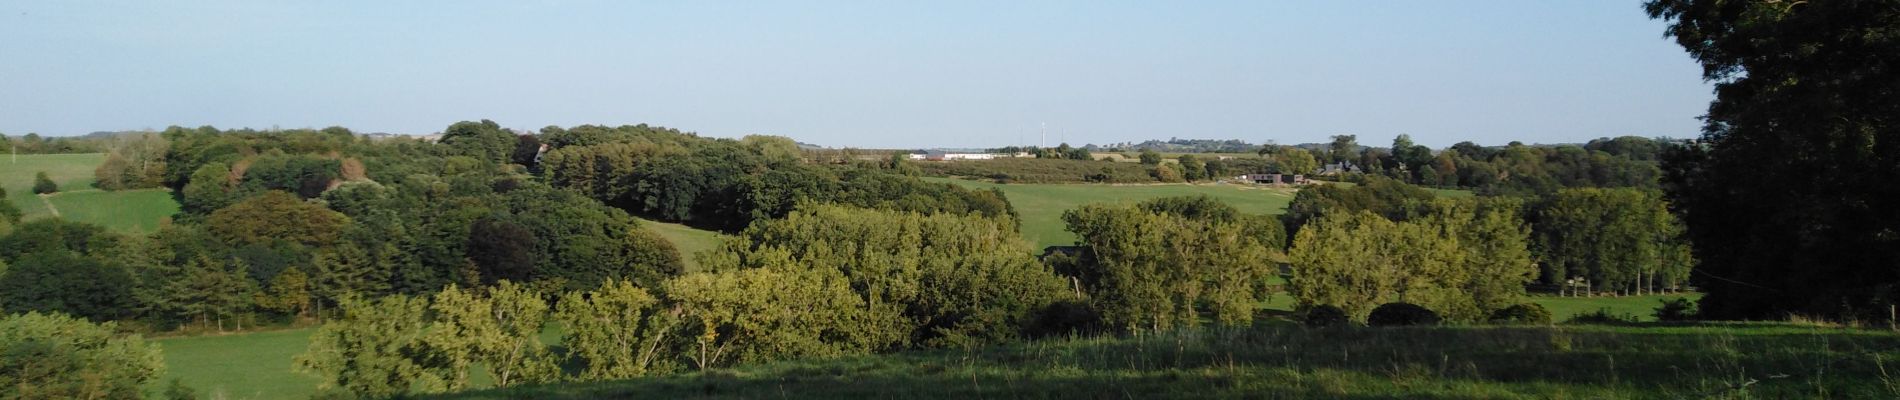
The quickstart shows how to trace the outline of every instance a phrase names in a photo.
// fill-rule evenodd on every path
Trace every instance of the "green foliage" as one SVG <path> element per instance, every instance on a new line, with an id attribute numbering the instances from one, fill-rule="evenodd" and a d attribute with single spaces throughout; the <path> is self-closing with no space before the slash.
<path id="1" fill-rule="evenodd" d="M 27 312 L 32 311 L 67 314 L 99 321 L 108 321 L 130 316 L 136 306 L 130 291 L 133 281 L 132 277 L 123 265 L 55 250 L 27 254 L 11 261 L 5 274 L 0 276 L 0 303 L 10 312 Z"/>
<path id="2" fill-rule="evenodd" d="M 1274 272 L 1272 260 L 1278 252 L 1277 244 L 1265 242 L 1272 239 L 1251 231 L 1238 220 L 1221 220 L 1236 213 L 1228 206 L 1203 199 L 1160 199 L 1131 206 L 1088 205 L 1064 214 L 1069 229 L 1077 234 L 1086 250 L 1068 274 L 1077 277 L 1108 325 L 1130 331 L 1161 331 L 1178 325 L 1193 326 L 1200 323 L 1199 316 L 1204 309 L 1221 324 L 1244 325 L 1253 319 L 1253 307 L 1267 295 L 1265 282 Z"/>
<path id="3" fill-rule="evenodd" d="M 1629 314 L 1615 311 L 1607 308 L 1603 308 L 1595 311 L 1572 316 L 1566 323 L 1575 324 L 1595 324 L 1620 325 L 1633 324 L 1637 322 L 1637 317 Z"/>
<path id="4" fill-rule="evenodd" d="M 1296 234 L 1308 222 L 1330 212 L 1345 213 L 1368 211 L 1390 219 L 1403 219 L 1410 211 L 1410 205 L 1427 203 L 1436 197 L 1433 193 L 1424 189 L 1393 180 L 1379 177 L 1367 177 L 1360 185 L 1345 187 L 1334 185 L 1317 185 L 1305 188 L 1296 193 L 1282 218 L 1290 234 Z"/>
<path id="5" fill-rule="evenodd" d="M 1272 155 L 1273 171 L 1284 174 L 1308 174 L 1316 172 L 1319 168 L 1319 162 L 1312 153 L 1298 147 L 1284 146 L 1275 151 Z"/>
<path id="6" fill-rule="evenodd" d="M 1373 306 L 1390 302 L 1414 303 L 1439 311 L 1452 321 L 1478 321 L 1493 311 L 1520 302 L 1524 292 L 1523 286 L 1537 275 L 1527 247 L 1527 231 L 1518 217 L 1515 201 L 1440 199 L 1415 206 L 1408 220 L 1399 223 L 1368 212 L 1325 215 L 1296 234 L 1290 254 L 1291 266 L 1290 289 L 1300 304 L 1338 306 L 1356 318 L 1369 312 Z"/>
<path id="7" fill-rule="evenodd" d="M 1318 305 L 1307 308 L 1301 320 L 1302 324 L 1309 327 L 1333 327 L 1346 326 L 1352 323 L 1351 317 L 1342 309 L 1336 306 L 1330 305 Z"/>
<path id="8" fill-rule="evenodd" d="M 1608 189 L 1584 188 L 1563 190 L 1537 204 L 1533 213 L 1536 248 L 1543 262 L 1545 283 L 1554 285 L 1563 283 L 1572 278 L 1586 278 L 1594 289 L 1640 294 L 1676 288 L 1687 281 L 1693 261 L 1689 256 L 1687 244 L 1681 240 L 1681 225 L 1668 211 L 1659 194 L 1631 189 Z"/>
<path id="9" fill-rule="evenodd" d="M 467 389 L 471 367 L 478 363 L 487 366 L 495 387 L 555 381 L 560 372 L 553 356 L 539 338 L 549 310 L 548 303 L 535 292 L 508 281 L 501 281 L 484 295 L 475 290 L 464 290 L 452 285 L 434 295 L 430 308 L 433 312 L 433 320 L 422 340 L 434 356 L 431 361 L 441 363 L 441 374 L 445 390 L 456 391 Z"/>
<path id="10" fill-rule="evenodd" d="M 185 211 L 206 214 L 225 207 L 234 202 L 235 189 L 229 166 L 215 162 L 201 166 L 189 176 L 190 183 L 186 184 L 181 191 L 182 204 Z"/>
<path id="11" fill-rule="evenodd" d="M 1670 322 L 1689 321 L 1698 319 L 1698 311 L 1695 303 L 1686 298 L 1676 298 L 1661 301 L 1661 305 L 1655 309 L 1654 316 L 1660 321 Z"/>
<path id="12" fill-rule="evenodd" d="M 1063 281 L 1034 259 L 1030 248 L 1006 222 L 982 217 L 867 210 L 835 206 L 811 206 L 779 220 L 758 223 L 727 245 L 728 253 L 702 261 L 709 270 L 740 268 L 781 268 L 793 272 L 813 268 L 836 270 L 880 318 L 902 318 L 906 325 L 895 332 L 876 332 L 902 338 L 898 345 L 944 346 L 995 343 L 1016 338 L 1029 324 L 1035 314 L 1065 293 Z"/>
<path id="13" fill-rule="evenodd" d="M 657 298 L 628 282 L 615 280 L 604 283 L 599 289 L 585 292 L 569 292 L 561 298 L 555 317 L 567 330 L 561 342 L 569 357 L 578 361 L 584 367 L 575 378 L 588 381 L 625 379 L 647 375 L 651 372 L 668 369 L 674 347 L 668 346 L 668 337 L 675 329 L 675 314 L 666 310 Z"/>
<path id="14" fill-rule="evenodd" d="M 315 246 L 323 246 L 334 242 L 344 228 L 351 223 L 349 217 L 326 208 L 321 205 L 305 202 L 288 193 L 279 191 L 268 191 L 259 195 L 213 212 L 206 221 L 208 231 L 229 243 L 244 244 L 269 243 L 275 241 L 283 241 Z"/>
<path id="15" fill-rule="evenodd" d="M 1895 1 L 1724 2 L 1701 0 L 1655 0 L 1645 3 L 1650 16 L 1667 21 L 1666 32 L 1703 65 L 1703 77 L 1716 87 L 1700 140 L 1666 151 L 1666 184 L 1673 209 L 1681 216 L 1700 262 L 1694 284 L 1707 292 L 1699 310 L 1709 317 L 1723 319 L 1773 318 L 1792 313 L 1844 319 L 1889 319 L 1900 282 L 1900 271 L 1892 267 L 1900 257 L 1900 196 L 1895 195 L 1893 182 L 1900 181 L 1900 129 L 1891 118 L 1900 111 L 1900 72 L 1891 67 L 1900 59 L 1900 37 L 1892 33 L 1900 11 Z"/>
<path id="16" fill-rule="evenodd" d="M 367 398 L 385 398 L 401 396 L 416 391 L 427 393 L 440 391 L 447 387 L 447 382 L 435 374 L 427 359 L 429 351 L 426 311 L 428 303 L 427 299 L 404 296 L 391 296 L 373 301 L 345 298 L 339 302 L 341 316 L 324 324 L 313 336 L 306 352 L 295 357 L 297 370 L 322 378 L 319 390 L 337 390 L 353 396 Z"/>
<path id="17" fill-rule="evenodd" d="M 1162 158 L 1160 154 L 1152 150 L 1144 149 L 1139 153 L 1139 163 L 1147 165 L 1156 165 L 1160 164 Z"/>
<path id="18" fill-rule="evenodd" d="M 49 194 L 58 192 L 58 185 L 50 179 L 43 170 L 35 175 L 34 182 L 32 190 L 34 194 Z"/>
<path id="19" fill-rule="evenodd" d="M 30 313 L 0 317 L 0 397 L 12 399 L 142 398 L 142 386 L 157 377 L 164 368 L 157 346 L 150 345 L 137 336 L 122 336 L 114 333 L 116 327 L 111 323 L 96 324 L 63 315 Z"/>
<path id="20" fill-rule="evenodd" d="M 1427 308 L 1414 304 L 1400 302 L 1383 304 L 1373 309 L 1367 317 L 1367 323 L 1371 326 L 1422 326 L 1437 325 L 1441 320 L 1439 314 Z"/>
<path id="21" fill-rule="evenodd" d="M 1156 182 L 1150 171 L 1152 166 L 1160 163 L 1160 155 L 1156 154 L 1155 163 L 1126 163 L 1094 162 L 1083 160 L 1039 158 L 1000 158 L 989 160 L 979 160 L 948 162 L 927 162 L 915 163 L 926 175 L 944 177 L 963 177 L 988 180 L 1003 183 L 1145 183 Z"/>
<path id="22" fill-rule="evenodd" d="M 465 121 L 454 123 L 444 130 L 439 140 L 441 144 L 448 146 L 455 154 L 471 157 L 491 163 L 504 164 L 510 162 L 518 140 L 515 135 L 503 129 L 495 122 L 484 119 L 479 122 Z"/>
<path id="23" fill-rule="evenodd" d="M 864 353 L 887 348 L 902 339 L 902 323 L 888 307 L 874 308 L 855 293 L 841 274 L 833 270 L 799 269 L 783 251 L 769 251 L 753 258 L 755 263 L 771 263 L 769 267 L 728 270 L 720 272 L 688 274 L 668 281 L 662 286 L 667 297 L 679 311 L 684 334 L 693 341 L 682 351 L 694 367 L 705 369 L 728 366 L 742 362 L 756 362 L 801 357 L 824 357 Z"/>
<path id="24" fill-rule="evenodd" d="M 1489 322 L 1503 324 L 1536 325 L 1547 325 L 1553 322 L 1552 314 L 1541 305 L 1534 303 L 1523 303 L 1503 308 L 1493 312 Z"/>

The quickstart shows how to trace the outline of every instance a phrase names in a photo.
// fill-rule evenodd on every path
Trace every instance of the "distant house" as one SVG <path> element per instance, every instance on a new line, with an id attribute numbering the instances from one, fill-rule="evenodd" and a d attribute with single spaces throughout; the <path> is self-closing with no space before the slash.
<path id="1" fill-rule="evenodd" d="M 1236 177 L 1237 180 L 1266 185 L 1301 185 L 1309 183 L 1308 179 L 1302 174 L 1247 174 Z"/>
<path id="2" fill-rule="evenodd" d="M 1332 163 L 1324 165 L 1320 170 L 1319 175 L 1337 175 L 1343 173 L 1357 173 L 1361 172 L 1360 168 L 1348 162 L 1340 162 L 1338 163 Z"/>

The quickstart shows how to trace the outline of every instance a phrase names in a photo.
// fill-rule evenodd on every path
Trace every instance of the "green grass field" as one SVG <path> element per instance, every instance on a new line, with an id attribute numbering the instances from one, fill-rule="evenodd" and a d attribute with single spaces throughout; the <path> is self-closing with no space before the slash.
<path id="1" fill-rule="evenodd" d="M 1887 371 L 1900 367 L 1900 337 L 1890 332 L 1769 323 L 1624 326 L 1365 328 L 1310 329 L 1272 322 L 1241 329 L 1211 329 L 1132 337 L 1091 337 L 1047 340 L 968 350 L 943 350 L 781 362 L 673 376 L 586 384 L 564 384 L 452 394 L 442 398 L 485 399 L 530 398 L 907 398 L 1314 398 L 1319 399 L 1622 398 L 1896 398 L 1900 390 Z"/>
<path id="2" fill-rule="evenodd" d="M 65 220 L 96 224 L 120 232 L 148 233 L 156 231 L 160 221 L 177 213 L 180 207 L 167 189 L 144 189 L 140 190 L 111 191 L 89 190 L 60 193 L 47 198 Z"/>
<path id="3" fill-rule="evenodd" d="M 698 271 L 698 266 L 695 255 L 699 253 L 717 247 L 723 236 L 718 232 L 693 228 L 682 224 L 662 222 L 640 219 L 645 228 L 657 233 L 675 246 L 682 257 L 688 271 Z"/>
<path id="4" fill-rule="evenodd" d="M 29 220 L 54 216 L 55 211 L 66 220 L 97 224 L 116 231 L 131 233 L 147 233 L 155 231 L 161 220 L 174 214 L 179 210 L 179 205 L 165 189 L 154 189 L 107 192 L 93 188 L 94 170 L 104 159 L 104 154 L 81 154 L 18 155 L 16 159 L 0 155 L 0 186 L 5 188 L 9 200 L 24 212 L 23 219 Z M 42 199 L 31 192 L 34 176 L 44 170 L 59 186 L 60 192 Z"/>
<path id="5" fill-rule="evenodd" d="M 147 388 L 156 394 L 175 377 L 206 398 L 254 399 L 277 399 L 306 398 L 315 393 L 318 380 L 313 376 L 292 372 L 292 358 L 307 348 L 313 328 L 226 335 L 167 338 L 154 340 L 161 346 L 166 368 L 162 377 Z"/>
<path id="6" fill-rule="evenodd" d="M 1133 202 L 1161 197 L 1207 195 L 1232 205 L 1244 213 L 1257 214 L 1281 214 L 1292 200 L 1294 190 L 1281 188 L 1262 188 L 1238 185 L 1218 184 L 1157 184 L 1135 185 L 1073 184 L 998 184 L 989 182 L 944 178 L 924 178 L 931 181 L 948 182 L 979 189 L 997 188 L 1003 191 L 1022 218 L 1022 232 L 1026 239 L 1041 247 L 1073 244 L 1076 239 L 1061 220 L 1062 213 L 1086 204 L 1100 203 Z"/>
<path id="7" fill-rule="evenodd" d="M 94 169 L 104 161 L 104 154 L 61 154 L 0 156 L 0 187 L 6 190 L 8 199 L 24 212 L 24 219 L 33 219 L 52 215 L 50 211 L 31 191 L 35 175 L 43 170 L 63 190 L 77 190 L 90 189 L 94 179 Z"/>
<path id="8" fill-rule="evenodd" d="M 1538 295 L 1531 297 L 1531 301 L 1541 305 L 1551 312 L 1555 321 L 1564 321 L 1576 315 L 1607 309 L 1610 313 L 1635 316 L 1640 321 L 1655 321 L 1654 310 L 1661 305 L 1661 301 L 1678 298 L 1687 298 L 1691 300 L 1699 300 L 1702 294 L 1690 292 L 1680 294 L 1610 297 L 1565 297 Z"/>

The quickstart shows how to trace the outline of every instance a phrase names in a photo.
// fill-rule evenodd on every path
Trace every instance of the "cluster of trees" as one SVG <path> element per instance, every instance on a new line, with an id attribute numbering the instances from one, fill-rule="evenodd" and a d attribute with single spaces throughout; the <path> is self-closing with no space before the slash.
<path id="1" fill-rule="evenodd" d="M 327 387 L 367 397 L 389 397 L 417 389 L 428 392 L 464 388 L 472 364 L 486 364 L 500 386 L 537 382 L 606 380 L 793 357 L 823 357 L 923 347 L 972 346 L 1006 341 L 1041 332 L 1045 313 L 1059 302 L 1074 299 L 1066 282 L 1032 256 L 1029 247 L 1006 221 L 976 215 L 930 214 L 813 204 L 782 219 L 760 221 L 727 242 L 724 249 L 701 255 L 707 270 L 673 276 L 657 283 L 617 280 L 555 296 L 504 281 L 481 290 L 450 287 L 427 298 L 396 295 L 374 300 L 344 299 L 342 316 L 322 327 L 297 365 L 324 378 Z M 541 345 L 535 337 L 549 324 L 560 324 L 567 332 L 559 352 Z M 558 365 L 574 365 L 565 373 Z"/>
<path id="2" fill-rule="evenodd" d="M 1397 302 L 1421 305 L 1453 321 L 1482 321 L 1494 312 L 1521 302 L 1527 284 L 1538 275 L 1528 247 L 1529 230 L 1520 216 L 1521 203 L 1508 199 L 1440 199 L 1410 204 L 1394 219 L 1369 210 L 1333 209 L 1306 223 L 1295 236 L 1289 254 L 1291 268 L 1288 283 L 1292 296 L 1303 306 L 1329 306 L 1341 308 L 1350 318 L 1363 320 L 1378 305 Z"/>
<path id="3" fill-rule="evenodd" d="M 1096 160 L 1091 153 L 1093 146 L 1079 147 L 1074 147 L 1065 142 L 1056 147 L 1048 148 L 1037 146 L 1011 146 L 999 148 L 987 149 L 985 152 L 1003 154 L 1017 154 L 1026 153 L 1038 159 L 1058 159 L 1088 161 Z"/>
<path id="4" fill-rule="evenodd" d="M 1087 302 L 1109 328 L 1138 332 L 1199 325 L 1202 314 L 1209 314 L 1221 324 L 1243 325 L 1252 321 L 1256 305 L 1269 293 L 1267 282 L 1274 274 L 1286 238 L 1278 223 L 1269 217 L 1242 215 L 1230 205 L 1202 196 L 1157 199 L 1130 205 L 1089 205 L 1063 214 L 1069 230 L 1079 235 L 1079 251 L 1072 256 L 1063 254 L 1051 257 L 1050 264 L 1075 279 L 1076 289 L 1087 295 Z"/>
<path id="5" fill-rule="evenodd" d="M 0 147 L 6 147 L 10 154 L 61 154 L 94 153 L 102 152 L 109 137 L 118 134 L 113 132 L 98 132 L 80 137 L 44 137 L 36 133 L 29 133 L 18 136 L 10 136 L 0 132 Z"/>
<path id="6" fill-rule="evenodd" d="M 1408 135 L 1399 135 L 1388 148 L 1360 146 L 1355 135 L 1337 135 L 1329 146 L 1301 148 L 1322 162 L 1354 166 L 1359 173 L 1383 176 L 1409 183 L 1430 186 L 1468 188 L 1487 195 L 1530 195 L 1547 194 L 1562 188 L 1585 187 L 1629 187 L 1653 189 L 1658 187 L 1660 153 L 1674 145 L 1672 141 L 1629 136 L 1595 139 L 1584 145 L 1531 146 L 1516 142 L 1500 147 L 1488 147 L 1465 141 L 1437 151 L 1414 143 Z M 1275 155 L 1288 150 L 1282 147 L 1271 150 Z"/>
<path id="7" fill-rule="evenodd" d="M 0 275 L 0 306 L 11 312 L 60 312 L 96 320 L 139 319 L 158 327 L 187 326 L 222 329 L 265 320 L 320 316 L 347 297 L 433 293 L 450 284 L 474 286 L 506 279 L 547 290 L 589 288 L 614 279 L 653 283 L 679 272 L 683 265 L 675 249 L 624 212 L 580 195 L 542 184 L 522 167 L 478 158 L 462 147 L 402 139 L 368 141 L 342 128 L 261 132 L 174 127 L 149 140 L 162 140 L 164 183 L 180 192 L 185 211 L 151 235 L 122 235 L 93 226 L 52 219 L 33 221 L 0 236 L 0 261 L 11 266 Z"/>
<path id="8" fill-rule="evenodd" d="M 952 177 L 965 177 L 985 179 L 1001 183 L 1142 183 L 1155 182 L 1152 166 L 1131 163 L 1029 158 L 1000 158 L 991 160 L 963 162 L 931 162 L 911 163 L 925 175 Z"/>
<path id="9" fill-rule="evenodd" d="M 0 396 L 19 399 L 65 399 L 143 398 L 146 383 L 156 378 L 163 369 L 158 347 L 145 342 L 137 336 L 119 335 L 113 323 L 96 324 L 68 316 L 31 313 L 0 316 L 0 373 Z"/>
<path id="10" fill-rule="evenodd" d="M 112 136 L 104 142 L 107 153 L 105 161 L 95 169 L 95 186 L 105 190 L 114 190 L 162 187 L 166 176 L 166 168 L 165 159 L 170 142 L 155 132 L 137 132 Z"/>
<path id="11" fill-rule="evenodd" d="M 1689 254 L 1681 223 L 1667 212 L 1667 204 L 1655 190 L 1582 188 L 1561 190 L 1547 196 L 1523 198 L 1485 197 L 1475 206 L 1459 206 L 1478 210 L 1478 217 L 1487 218 L 1491 214 L 1507 215 L 1515 224 L 1529 226 L 1526 236 L 1510 246 L 1527 245 L 1532 266 L 1544 283 L 1562 290 L 1639 294 L 1681 289 L 1696 261 Z M 1390 179 L 1369 176 L 1360 185 L 1348 188 L 1329 184 L 1300 190 L 1281 219 L 1295 238 L 1310 225 L 1331 215 L 1366 213 L 1367 217 L 1387 220 L 1389 224 L 1364 221 L 1333 221 L 1332 229 L 1342 229 L 1339 224 L 1362 229 L 1359 234 L 1378 235 L 1411 229 L 1404 223 L 1420 221 L 1420 216 L 1438 215 L 1449 206 L 1430 191 Z M 1452 231 L 1446 222 L 1422 230 Z M 1392 249 L 1398 253 L 1424 253 L 1423 249 Z M 1426 243 L 1416 238 L 1405 240 L 1407 246 Z"/>
<path id="12" fill-rule="evenodd" d="M 1582 289 L 1602 290 L 1625 294 L 1641 294 L 1680 290 L 1687 282 L 1693 262 L 1680 222 L 1669 212 L 1659 192 L 1626 188 L 1616 189 L 1582 188 L 1562 190 L 1537 202 L 1530 214 L 1536 252 L 1542 262 L 1544 283 L 1565 290 L 1583 282 Z"/>
<path id="13" fill-rule="evenodd" d="M 1900 212 L 1900 127 L 1892 117 L 1900 113 L 1900 52 L 1893 51 L 1900 38 L 1890 34 L 1900 16 L 1900 3 L 1893 0 L 1809 2 L 1732 2 L 1701 0 L 1650 0 L 1645 6 L 1652 17 L 1668 21 L 1666 32 L 1703 65 L 1703 77 L 1716 87 L 1699 141 L 1665 153 L 1665 187 L 1676 213 L 1682 216 L 1701 268 L 1691 280 L 1707 294 L 1701 301 L 1701 313 L 1714 318 L 1777 318 L 1792 313 L 1824 318 L 1888 320 L 1900 297 Z"/>
<path id="14" fill-rule="evenodd" d="M 756 220 L 785 216 L 800 202 L 844 203 L 861 207 L 922 212 L 977 213 L 992 217 L 1014 217 L 1014 212 L 1000 190 L 969 190 L 950 184 L 929 182 L 878 168 L 899 169 L 905 165 L 901 161 L 879 166 L 806 164 L 796 143 L 783 137 L 750 136 L 740 140 L 702 138 L 689 134 L 636 126 L 616 128 L 580 127 L 571 130 L 543 129 L 551 149 L 537 166 L 553 186 L 577 191 L 610 205 L 647 217 L 731 232 L 743 229 Z"/>

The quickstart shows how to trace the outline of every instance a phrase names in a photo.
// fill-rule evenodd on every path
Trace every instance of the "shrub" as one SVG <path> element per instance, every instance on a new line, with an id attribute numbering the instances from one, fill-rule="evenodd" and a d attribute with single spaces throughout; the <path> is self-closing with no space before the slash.
<path id="1" fill-rule="evenodd" d="M 57 192 L 58 190 L 57 184 L 52 181 L 44 171 L 36 173 L 35 182 L 32 188 L 34 194 L 48 194 Z"/>
<path id="2" fill-rule="evenodd" d="M 1324 327 L 1345 326 L 1351 322 L 1348 316 L 1343 309 L 1330 305 L 1318 305 L 1307 309 L 1302 321 L 1307 327 Z"/>
<path id="3" fill-rule="evenodd" d="M 1509 324 L 1545 325 L 1552 323 L 1552 314 L 1541 305 L 1534 303 L 1523 303 L 1497 310 L 1491 315 L 1490 321 L 1494 323 Z"/>
<path id="4" fill-rule="evenodd" d="M 1085 335 L 1101 331 L 1101 315 L 1085 302 L 1064 300 L 1054 302 L 1037 313 L 1025 333 L 1032 337 L 1050 337 L 1066 335 Z"/>
<path id="5" fill-rule="evenodd" d="M 162 367 L 159 349 L 136 336 L 114 335 L 115 325 L 111 323 L 95 324 L 65 315 L 30 313 L 0 318 L 0 372 L 0 397 L 11 398 L 139 398 L 146 383 L 155 378 Z"/>
<path id="6" fill-rule="evenodd" d="M 1698 309 L 1695 303 L 1686 298 L 1676 298 L 1667 300 L 1658 300 L 1662 303 L 1654 312 L 1654 316 L 1661 321 L 1688 321 L 1697 319 Z"/>
<path id="7" fill-rule="evenodd" d="M 1372 326 L 1402 326 L 1435 325 L 1441 321 L 1439 314 L 1422 306 L 1408 303 L 1387 303 L 1374 308 L 1368 318 L 1368 324 Z"/>
<path id="8" fill-rule="evenodd" d="M 1625 313 L 1618 313 L 1605 308 L 1599 310 L 1574 316 L 1569 319 L 1566 323 L 1579 324 L 1628 324 L 1637 322 L 1636 317 Z"/>

